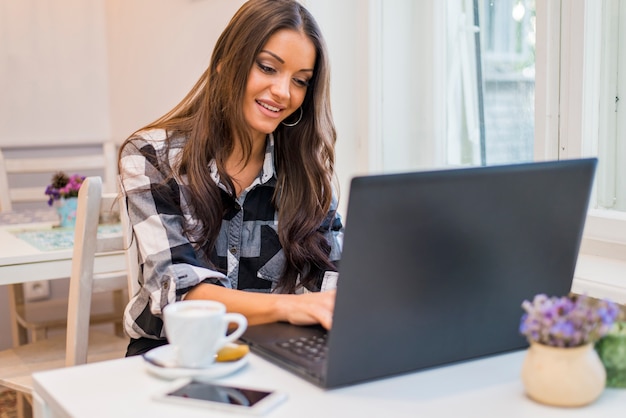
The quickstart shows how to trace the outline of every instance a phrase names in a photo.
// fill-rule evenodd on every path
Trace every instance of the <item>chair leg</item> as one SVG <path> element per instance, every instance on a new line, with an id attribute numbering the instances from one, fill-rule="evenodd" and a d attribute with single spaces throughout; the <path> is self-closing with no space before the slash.
<path id="1" fill-rule="evenodd" d="M 34 342 L 44 340 L 47 338 L 47 328 L 43 327 L 39 328 L 40 327 L 31 330 L 31 336 L 32 342 Z"/>
<path id="2" fill-rule="evenodd" d="M 114 330 L 115 334 L 121 337 L 125 337 L 123 326 L 123 314 L 125 307 L 124 299 L 125 301 L 124 291 L 120 289 L 117 290 L 113 291 L 113 304 L 114 312 L 120 313 L 120 320 L 114 323 Z"/>
<path id="3" fill-rule="evenodd" d="M 9 290 L 9 304 L 11 328 L 13 343 L 13 347 L 17 347 L 26 344 L 28 341 L 28 331 L 18 323 L 18 317 L 24 317 L 24 297 L 22 284 L 13 284 L 8 286 Z"/>
<path id="4" fill-rule="evenodd" d="M 33 411 L 30 396 L 26 394 L 21 392 L 17 392 L 16 400 L 17 418 L 33 418 Z"/>

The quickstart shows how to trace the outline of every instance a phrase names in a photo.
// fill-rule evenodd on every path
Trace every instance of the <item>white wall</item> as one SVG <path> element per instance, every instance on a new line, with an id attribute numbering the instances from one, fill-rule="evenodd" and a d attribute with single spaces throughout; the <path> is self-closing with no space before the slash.
<path id="1" fill-rule="evenodd" d="M 115 141 L 122 141 L 133 131 L 161 116 L 175 106 L 191 88 L 208 65 L 213 47 L 218 37 L 236 10 L 243 4 L 244 0 L 163 1 L 145 0 L 106 0 L 108 70 L 110 83 L 110 107 L 112 136 Z"/>
<path id="2" fill-rule="evenodd" d="M 109 84 L 106 59 L 104 0 L 61 0 L 38 2 L 6 0 L 0 0 L 0 145 L 15 145 L 94 141 L 109 137 L 110 128 L 109 111 Z"/>
<path id="3" fill-rule="evenodd" d="M 369 60 L 368 49 L 369 36 L 367 28 L 370 16 L 368 2 L 361 0 L 307 0 L 306 6 L 317 20 L 327 43 L 331 66 L 331 100 L 338 138 L 336 148 L 336 167 L 340 190 L 340 212 L 345 215 L 348 196 L 350 179 L 355 175 L 364 174 L 369 171 L 370 151 L 367 145 L 371 133 L 368 116 L 368 105 L 371 92 L 369 88 L 371 69 L 364 65 Z"/>

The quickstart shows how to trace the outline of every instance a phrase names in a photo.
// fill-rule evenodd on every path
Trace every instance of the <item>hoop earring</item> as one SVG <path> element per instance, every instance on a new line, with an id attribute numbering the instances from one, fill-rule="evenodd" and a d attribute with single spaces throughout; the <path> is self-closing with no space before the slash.
<path id="1" fill-rule="evenodd" d="M 281 122 L 284 126 L 291 127 L 293 127 L 297 125 L 301 120 L 303 116 L 303 110 L 301 106 L 300 109 L 299 107 L 300 113 L 299 117 L 296 122 L 291 123 Z"/>

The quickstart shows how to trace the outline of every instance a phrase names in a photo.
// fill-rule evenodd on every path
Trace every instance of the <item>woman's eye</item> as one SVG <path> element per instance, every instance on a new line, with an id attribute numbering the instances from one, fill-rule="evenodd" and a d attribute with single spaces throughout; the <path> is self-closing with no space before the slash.
<path id="1" fill-rule="evenodd" d="M 309 81 L 304 79 L 299 79 L 295 78 L 294 80 L 295 84 L 299 86 L 300 87 L 308 87 L 309 85 Z"/>
<path id="2" fill-rule="evenodd" d="M 257 65 L 262 72 L 270 74 L 275 72 L 275 69 L 260 62 L 257 62 Z"/>

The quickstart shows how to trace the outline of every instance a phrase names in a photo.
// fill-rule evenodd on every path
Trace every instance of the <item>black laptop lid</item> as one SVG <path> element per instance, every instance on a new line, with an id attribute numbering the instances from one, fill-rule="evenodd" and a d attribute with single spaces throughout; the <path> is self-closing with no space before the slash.
<path id="1" fill-rule="evenodd" d="M 595 159 L 561 161 L 360 177 L 352 180 L 333 327 L 329 337 L 329 357 L 325 386 L 332 387 L 522 348 L 528 344 L 518 332 L 522 301 L 539 293 L 562 296 L 570 291 L 596 164 Z"/>

